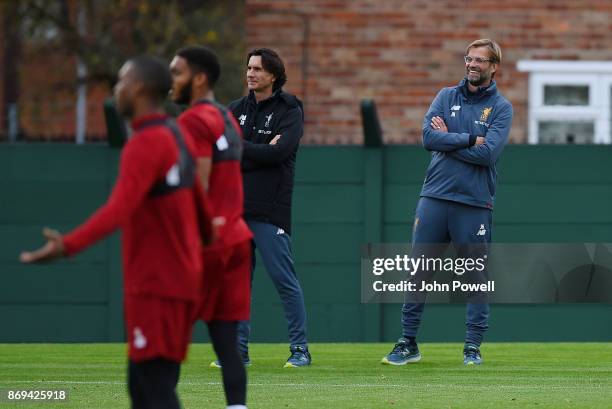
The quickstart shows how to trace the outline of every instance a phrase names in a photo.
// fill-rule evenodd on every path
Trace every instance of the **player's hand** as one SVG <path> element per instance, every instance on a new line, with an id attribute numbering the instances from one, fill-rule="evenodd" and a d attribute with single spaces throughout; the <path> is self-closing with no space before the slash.
<path id="1" fill-rule="evenodd" d="M 64 252 L 63 237 L 58 231 L 48 228 L 44 228 L 42 234 L 47 239 L 47 243 L 40 248 L 31 252 L 25 251 L 20 254 L 20 261 L 23 263 L 32 263 L 49 261 L 63 256 Z"/>
<path id="2" fill-rule="evenodd" d="M 281 136 L 280 134 L 278 135 L 277 135 L 268 143 L 271 145 L 276 145 Z"/>
<path id="3" fill-rule="evenodd" d="M 448 132 L 447 126 L 442 118 L 438 116 L 434 116 L 431 121 L 431 125 L 434 130 L 444 132 Z"/>
<path id="4" fill-rule="evenodd" d="M 475 144 L 475 146 L 477 145 L 481 145 L 486 143 L 486 141 L 485 137 L 479 136 L 477 136 Z"/>

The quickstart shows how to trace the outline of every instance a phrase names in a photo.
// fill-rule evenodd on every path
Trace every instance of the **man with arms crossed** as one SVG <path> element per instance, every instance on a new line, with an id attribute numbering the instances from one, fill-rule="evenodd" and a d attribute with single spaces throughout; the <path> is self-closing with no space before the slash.
<path id="1" fill-rule="evenodd" d="M 121 69 L 115 91 L 118 109 L 122 115 L 132 119 L 133 135 L 122 151 L 117 182 L 107 202 L 84 223 L 66 235 L 49 229 L 43 231 L 48 243 L 38 250 L 21 254 L 21 261 L 27 263 L 46 261 L 62 256 L 74 255 L 117 229 L 122 228 L 122 243 L 125 301 L 125 316 L 129 348 L 128 386 L 133 408 L 179 409 L 180 405 L 175 389 L 179 378 L 180 363 L 184 360 L 190 340 L 194 317 L 202 283 L 202 244 L 211 240 L 212 229 L 203 189 L 196 177 L 191 143 L 182 131 L 163 111 L 162 105 L 171 86 L 171 78 L 166 63 L 153 57 L 141 56 L 129 60 Z"/>
<path id="2" fill-rule="evenodd" d="M 199 46 L 190 46 L 179 50 L 169 66 L 173 78 L 172 99 L 179 104 L 190 104 L 189 108 L 179 116 L 179 123 L 187 129 L 194 141 L 199 176 L 207 191 L 210 200 L 215 223 L 219 228 L 217 242 L 204 250 L 204 283 L 201 307 L 197 317 L 207 323 L 212 342 L 221 367 L 228 408 L 235 409 L 246 408 L 246 372 L 237 345 L 237 330 L 238 320 L 249 320 L 250 300 L 251 234 L 242 217 L 243 207 L 243 190 L 240 163 L 242 151 L 241 131 L 231 114 L 223 107 L 214 102 L 213 88 L 220 75 L 220 65 L 217 57 L 210 49 Z"/>
<path id="3" fill-rule="evenodd" d="M 425 116 L 423 124 L 423 145 L 432 155 L 416 211 L 413 234 L 413 253 L 419 245 L 453 243 L 460 253 L 462 248 L 476 248 L 482 258 L 491 240 L 492 211 L 497 177 L 496 164 L 508 139 L 513 114 L 511 104 L 498 92 L 494 77 L 503 57 L 498 43 L 488 39 L 473 41 L 467 48 L 465 58 L 466 77 L 456 86 L 442 89 L 434 100 Z M 402 308 L 402 319 L 403 335 L 390 353 L 381 360 L 383 364 L 400 365 L 418 361 L 422 358 L 415 340 L 424 308 L 424 303 L 406 302 Z M 482 363 L 480 348 L 485 332 L 488 328 L 489 306 L 486 302 L 472 303 L 468 302 L 466 312 L 466 332 L 464 350 L 464 364 L 469 365 Z"/>
<path id="4" fill-rule="evenodd" d="M 294 267 L 291 249 L 291 205 L 297 149 L 302 136 L 304 119 L 301 101 L 281 89 L 286 79 L 284 63 L 273 49 L 260 48 L 250 52 L 247 59 L 247 75 L 248 95 L 231 103 L 229 107 L 242 128 L 244 137 L 244 148 L 242 164 L 245 196 L 245 218 L 254 236 L 254 246 L 258 248 L 265 267 L 281 298 L 289 330 L 290 356 L 284 367 L 298 367 L 310 365 L 311 360 L 306 337 L 306 314 L 303 295 Z M 239 342 L 244 361 L 249 362 L 248 351 L 249 321 L 242 321 L 239 327 Z"/>

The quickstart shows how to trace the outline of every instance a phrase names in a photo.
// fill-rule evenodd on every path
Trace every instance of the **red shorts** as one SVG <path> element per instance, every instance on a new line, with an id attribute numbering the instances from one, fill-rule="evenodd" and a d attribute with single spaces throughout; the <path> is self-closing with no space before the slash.
<path id="1" fill-rule="evenodd" d="M 235 245 L 226 247 L 205 249 L 203 255 L 204 273 L 201 303 L 197 317 L 205 322 L 216 321 L 229 321 L 246 320 L 250 319 L 251 285 L 250 279 L 252 254 L 251 241 L 246 240 Z"/>
<path id="2" fill-rule="evenodd" d="M 196 310 L 196 303 L 191 301 L 143 295 L 145 296 L 126 296 L 125 305 L 125 312 L 128 341 L 128 356 L 130 360 L 137 362 L 158 358 L 162 358 L 181 363 L 185 358 L 191 338 L 193 323 L 193 317 Z"/>

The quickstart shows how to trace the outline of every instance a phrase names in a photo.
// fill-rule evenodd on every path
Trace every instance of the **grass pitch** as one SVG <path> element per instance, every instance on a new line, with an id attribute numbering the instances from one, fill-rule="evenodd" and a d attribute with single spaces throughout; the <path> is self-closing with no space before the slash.
<path id="1" fill-rule="evenodd" d="M 612 343 L 590 343 L 570 344 L 541 343 L 485 344 L 482 349 L 485 365 L 464 367 L 462 363 L 462 344 L 424 344 L 419 345 L 424 358 L 421 362 L 400 367 L 382 366 L 379 361 L 391 348 L 392 344 L 312 344 L 313 365 L 308 368 L 282 368 L 288 354 L 287 346 L 276 344 L 255 344 L 250 347 L 253 366 L 249 368 L 248 404 L 250 409 L 301 408 L 312 409 L 424 408 L 612 408 Z M 22 389 L 69 389 L 69 401 L 65 403 L 0 403 L 3 408 L 129 408 L 125 379 L 125 346 L 121 344 L 0 344 L 0 388 Z M 219 370 L 207 367 L 214 357 L 210 345 L 198 344 L 191 347 L 188 362 L 183 366 L 179 391 L 185 409 L 225 408 Z"/>

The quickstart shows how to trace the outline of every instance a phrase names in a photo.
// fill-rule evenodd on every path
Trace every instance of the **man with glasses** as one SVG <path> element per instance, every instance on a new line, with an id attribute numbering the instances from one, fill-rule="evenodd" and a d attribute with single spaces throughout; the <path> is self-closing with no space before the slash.
<path id="1" fill-rule="evenodd" d="M 491 240 L 491 224 L 497 174 L 496 164 L 507 142 L 513 116 L 512 105 L 498 92 L 494 77 L 501 62 L 502 54 L 498 43 L 488 39 L 481 39 L 471 43 L 467 48 L 465 58 L 466 77 L 457 86 L 444 88 L 437 95 L 425 116 L 423 124 L 423 144 L 425 149 L 432 152 L 431 159 L 416 210 L 412 240 L 414 257 L 418 257 L 433 245 L 445 246 L 451 242 L 460 254 L 468 249 L 472 257 L 475 249 L 479 256 L 484 256 Z M 389 354 L 382 359 L 382 364 L 399 365 L 420 361 L 421 357 L 416 341 L 416 337 L 424 307 L 423 303 L 407 299 L 402 308 L 402 336 Z M 482 364 L 480 347 L 485 332 L 488 328 L 489 306 L 485 298 L 480 298 L 480 302 L 468 302 L 466 310 L 466 330 L 464 350 L 464 365 Z"/>

